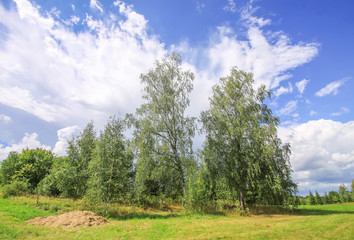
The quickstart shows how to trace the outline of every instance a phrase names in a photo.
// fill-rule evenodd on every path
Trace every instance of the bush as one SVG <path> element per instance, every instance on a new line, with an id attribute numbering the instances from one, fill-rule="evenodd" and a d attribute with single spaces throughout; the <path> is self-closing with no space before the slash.
<path id="1" fill-rule="evenodd" d="M 213 203 L 210 199 L 210 191 L 206 184 L 204 180 L 204 177 L 201 169 L 196 169 L 195 171 L 190 174 L 187 178 L 186 185 L 186 190 L 184 198 L 184 207 L 187 209 L 197 213 L 205 213 L 212 209 L 213 208 L 212 203 Z"/>
<path id="2" fill-rule="evenodd" d="M 58 184 L 56 176 L 54 173 L 48 175 L 39 183 L 38 188 L 39 194 L 48 196 L 57 197 L 61 194 L 61 192 L 58 187 Z"/>
<path id="3" fill-rule="evenodd" d="M 2 192 L 3 198 L 7 198 L 11 196 L 19 196 L 24 195 L 27 191 L 28 193 L 28 184 L 25 182 L 20 181 L 16 180 L 11 183 L 12 184 L 5 185 Z"/>

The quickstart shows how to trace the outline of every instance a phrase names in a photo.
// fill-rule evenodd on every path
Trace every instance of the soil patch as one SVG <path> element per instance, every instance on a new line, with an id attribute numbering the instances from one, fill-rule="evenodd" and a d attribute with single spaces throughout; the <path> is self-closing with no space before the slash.
<path id="1" fill-rule="evenodd" d="M 104 218 L 100 216 L 99 216 L 95 213 L 88 211 L 73 211 L 57 216 L 51 216 L 39 217 L 26 221 L 29 224 L 39 225 L 52 226 L 56 227 L 59 226 L 77 227 L 78 226 L 94 226 L 103 225 L 109 222 Z"/>

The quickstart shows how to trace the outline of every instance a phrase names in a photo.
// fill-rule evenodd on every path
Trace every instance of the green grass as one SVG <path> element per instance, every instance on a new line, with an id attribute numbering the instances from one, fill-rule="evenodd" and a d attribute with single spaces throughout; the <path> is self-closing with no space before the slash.
<path id="1" fill-rule="evenodd" d="M 8 199 L 0 199 L 0 212 L 4 212 L 5 214 L 13 217 L 19 220 L 25 221 L 39 216 L 44 216 L 56 214 L 54 212 L 50 212 L 42 210 L 39 209 L 32 206 L 15 204 L 13 203 Z"/>
<path id="2" fill-rule="evenodd" d="M 253 215 L 249 217 L 242 217 L 230 214 L 220 215 L 187 215 L 177 207 L 172 211 L 134 209 L 124 206 L 113 206 L 108 225 L 93 227 L 65 228 L 28 225 L 25 220 L 39 216 L 50 215 L 56 213 L 37 208 L 33 197 L 17 197 L 8 199 L 0 199 L 0 239 L 354 239 L 354 204 L 327 205 L 315 206 L 300 206 L 298 210 L 293 213 L 281 211 L 271 214 L 268 210 L 267 214 Z M 53 209 L 52 205 L 56 205 L 58 214 L 64 208 L 68 210 L 79 209 L 85 206 L 83 202 L 59 199 L 40 198 L 41 208 Z"/>

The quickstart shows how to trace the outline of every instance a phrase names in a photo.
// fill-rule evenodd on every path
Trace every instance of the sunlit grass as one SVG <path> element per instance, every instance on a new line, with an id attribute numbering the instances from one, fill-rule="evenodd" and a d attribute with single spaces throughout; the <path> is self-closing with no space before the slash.
<path id="1" fill-rule="evenodd" d="M 232 214 L 232 212 L 218 215 L 214 214 L 194 215 L 188 214 L 178 205 L 169 206 L 161 209 L 144 209 L 136 207 L 114 204 L 111 208 L 108 224 L 103 226 L 71 228 L 38 226 L 29 225 L 25 223 L 26 219 L 45 215 L 58 214 L 62 211 L 81 210 L 88 206 L 83 200 L 75 201 L 68 199 L 60 199 L 43 197 L 39 197 L 39 205 L 37 206 L 35 196 L 0 199 L 0 239 L 353 239 L 354 233 L 354 204 L 307 206 L 300 206 L 298 210 L 293 212 L 268 208 L 262 208 L 263 214 L 257 215 L 253 214 L 249 217 L 243 217 Z M 95 207 L 99 210 L 100 206 Z"/>

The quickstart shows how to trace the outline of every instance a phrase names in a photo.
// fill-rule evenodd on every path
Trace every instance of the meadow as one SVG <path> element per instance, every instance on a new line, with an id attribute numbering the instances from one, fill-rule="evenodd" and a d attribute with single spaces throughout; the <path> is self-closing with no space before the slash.
<path id="1" fill-rule="evenodd" d="M 68 199 L 60 199 L 41 197 L 37 205 L 35 196 L 28 196 L 24 197 L 14 197 L 7 199 L 0 199 L 0 239 L 354 239 L 354 203 L 346 204 L 306 206 L 300 206 L 295 210 L 286 210 L 278 208 L 251 208 L 251 216 L 238 216 L 231 211 L 219 213 L 199 215 L 186 212 L 179 206 L 172 206 L 159 209 L 144 209 L 118 205 L 112 207 L 108 217 L 109 223 L 103 226 L 70 228 L 64 227 L 35 226 L 28 224 L 24 221 L 40 216 L 54 215 L 73 210 L 95 210 L 99 212 L 100 208 L 92 209 L 81 200 L 75 201 Z"/>

